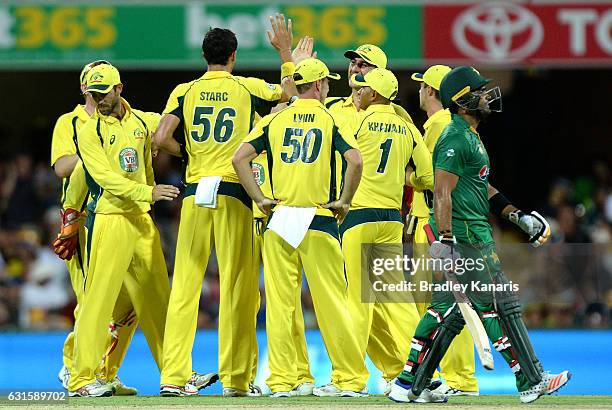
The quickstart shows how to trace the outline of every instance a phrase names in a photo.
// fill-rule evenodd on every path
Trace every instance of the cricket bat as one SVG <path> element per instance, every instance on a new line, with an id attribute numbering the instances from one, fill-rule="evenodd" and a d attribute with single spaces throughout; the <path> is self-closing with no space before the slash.
<path id="1" fill-rule="evenodd" d="M 494 370 L 494 361 L 488 337 L 478 314 L 465 294 L 460 291 L 453 290 L 453 294 L 465 321 L 472 336 L 481 363 L 486 370 Z M 430 224 L 425 224 L 424 229 L 430 244 L 437 240 Z M 445 272 L 447 279 L 452 282 L 457 282 L 453 272 Z"/>

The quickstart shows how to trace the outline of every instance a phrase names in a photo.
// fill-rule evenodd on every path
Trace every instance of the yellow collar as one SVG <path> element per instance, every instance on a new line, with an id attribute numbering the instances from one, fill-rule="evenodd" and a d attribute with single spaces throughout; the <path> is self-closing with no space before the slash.
<path id="1" fill-rule="evenodd" d="M 365 111 L 366 114 L 374 112 L 392 113 L 396 113 L 393 107 L 389 104 L 371 104 Z"/>
<path id="2" fill-rule="evenodd" d="M 87 121 L 90 117 L 90 116 L 85 109 L 85 106 L 81 104 L 78 104 L 73 111 L 81 121 Z"/>
<path id="3" fill-rule="evenodd" d="M 200 78 L 205 79 L 211 79 L 228 77 L 232 76 L 232 74 L 226 71 L 208 71 Z"/>
<path id="4" fill-rule="evenodd" d="M 324 107 L 322 103 L 318 100 L 310 98 L 311 99 L 304 99 L 300 98 L 294 101 L 291 105 L 291 107 L 299 106 L 302 107 L 318 107 L 316 106 Z"/>

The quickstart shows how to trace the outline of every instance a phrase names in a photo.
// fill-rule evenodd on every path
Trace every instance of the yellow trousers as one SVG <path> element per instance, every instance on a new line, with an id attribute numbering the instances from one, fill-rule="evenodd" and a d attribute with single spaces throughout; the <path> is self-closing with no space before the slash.
<path id="1" fill-rule="evenodd" d="M 252 376 L 254 352 L 257 348 L 255 341 L 256 323 L 256 311 L 259 297 L 258 276 L 253 268 L 253 237 L 252 232 L 253 214 L 249 206 L 234 196 L 218 194 L 216 209 L 200 207 L 194 204 L 194 195 L 186 196 L 183 201 L 177 243 L 174 274 L 165 331 L 164 366 L 161 376 L 161 384 L 184 385 L 192 375 L 192 352 L 197 324 L 198 308 L 204 274 L 213 244 L 215 248 L 219 267 L 220 291 L 219 322 L 219 372 L 223 387 L 246 391 Z M 242 189 L 235 184 L 235 189 Z"/>
<path id="2" fill-rule="evenodd" d="M 108 345 L 108 324 L 113 316 L 125 321 L 126 325 L 132 323 L 131 308 L 135 311 L 157 365 L 161 369 L 161 358 L 165 320 L 170 289 L 165 261 L 158 231 L 148 213 L 136 215 L 92 214 L 88 215 L 88 259 L 83 296 L 74 330 L 74 356 L 70 369 L 71 376 L 68 390 L 73 391 L 96 380 L 96 371 Z M 130 299 L 131 305 L 116 303 L 121 293 Z"/>
<path id="3" fill-rule="evenodd" d="M 298 354 L 293 334 L 296 311 L 296 293 L 299 285 L 300 267 L 303 266 L 313 300 L 315 312 L 323 340 L 332 365 L 331 382 L 341 390 L 361 391 L 365 386 L 361 376 L 366 370 L 354 333 L 352 320 L 349 312 L 342 256 L 335 219 L 331 217 L 316 216 L 300 245 L 295 249 L 273 231 L 267 229 L 264 235 L 264 249 L 263 254 L 266 297 L 266 315 L 268 350 L 268 360 L 270 375 L 266 383 L 273 392 L 290 391 L 298 385 Z"/>
<path id="4" fill-rule="evenodd" d="M 478 391 L 478 384 L 475 375 L 475 362 L 473 340 L 466 325 L 459 335 L 454 338 L 447 352 L 440 363 L 440 374 L 449 386 L 458 390 L 467 391 Z M 427 237 L 423 228 L 428 222 L 430 218 L 423 218 L 419 217 L 414 235 L 414 258 L 428 254 L 428 244 Z M 414 298 L 421 303 L 417 303 L 420 315 L 424 315 L 428 305 L 424 300 L 432 300 L 424 295 L 419 295 Z M 421 280 L 427 280 L 431 282 L 431 272 L 423 271 L 415 272 L 415 277 Z"/>
<path id="5" fill-rule="evenodd" d="M 101 359 L 101 363 L 95 372 L 97 377 L 106 381 L 112 381 L 116 376 L 138 324 L 137 319 L 127 292 L 121 292 L 114 307 L 121 316 L 113 316 L 110 326 L 114 331 L 108 333 L 106 351 Z M 86 247 L 87 231 L 83 222 L 79 229 L 79 237 L 78 250 L 71 260 L 65 261 L 77 302 L 74 312 L 75 322 L 78 317 L 80 304 L 83 298 L 85 273 L 83 267 L 87 260 Z M 63 364 L 68 370 L 72 365 L 74 350 L 74 332 L 70 332 L 65 340 L 63 350 Z"/>
<path id="6" fill-rule="evenodd" d="M 414 303 L 387 302 L 381 301 L 364 302 L 362 298 L 362 280 L 369 280 L 362 276 L 362 244 L 397 244 L 397 251 L 401 254 L 402 233 L 403 225 L 399 222 L 379 221 L 358 224 L 346 230 L 342 237 L 342 250 L 344 254 L 348 284 L 349 304 L 362 357 L 365 358 L 366 352 L 376 367 L 380 370 L 387 381 L 391 380 L 401 373 L 410 350 L 410 340 L 419 321 L 419 315 Z M 367 382 L 369 374 L 366 369 L 361 375 L 362 382 Z"/>
<path id="7" fill-rule="evenodd" d="M 309 382 L 314 384 L 314 377 L 312 376 L 309 364 L 307 345 L 305 337 L 305 328 L 301 300 L 302 278 L 302 268 L 300 264 L 298 268 L 298 283 L 296 289 L 295 311 L 293 316 L 292 331 L 292 339 L 294 343 L 296 352 L 297 380 L 297 385 Z M 258 275 L 263 261 L 263 235 L 267 220 L 267 218 L 258 218 L 254 220 L 253 230 L 254 240 L 254 266 Z M 257 349 L 255 349 L 253 362 L 254 366 L 252 373 L 251 380 L 255 380 L 257 368 Z M 292 379 L 287 383 L 294 383 Z M 258 308 L 259 306 L 259 297 L 258 299 Z"/>

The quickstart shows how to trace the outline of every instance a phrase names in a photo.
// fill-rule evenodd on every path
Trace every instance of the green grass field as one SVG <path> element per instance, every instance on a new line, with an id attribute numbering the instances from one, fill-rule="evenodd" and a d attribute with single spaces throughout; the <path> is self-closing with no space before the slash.
<path id="1" fill-rule="evenodd" d="M 157 396 L 119 397 L 91 399 L 70 399 L 66 401 L 53 403 L 47 402 L 41 403 L 8 401 L 4 398 L 0 399 L 0 407 L 22 405 L 29 407 L 45 406 L 80 407 L 99 407 L 123 409 L 139 407 L 170 408 L 243 408 L 290 409 L 351 408 L 384 408 L 415 406 L 432 409 L 455 408 L 453 409 L 481 408 L 486 409 L 501 408 L 544 409 L 552 408 L 559 409 L 581 409 L 612 408 L 612 396 L 546 396 L 529 405 L 522 405 L 517 396 L 453 397 L 445 404 L 412 404 L 408 405 L 394 403 L 383 396 L 372 396 L 365 398 L 330 398 L 300 397 L 284 399 L 258 398 L 223 398 L 219 396 L 202 396 L 183 398 L 164 398 Z"/>

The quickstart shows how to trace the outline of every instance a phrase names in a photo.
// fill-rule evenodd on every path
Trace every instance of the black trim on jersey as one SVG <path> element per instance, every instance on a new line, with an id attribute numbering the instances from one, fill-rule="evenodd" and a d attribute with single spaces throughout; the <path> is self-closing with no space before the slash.
<path id="1" fill-rule="evenodd" d="M 88 171 L 86 167 L 81 154 L 79 148 L 76 138 L 75 137 L 75 142 L 77 153 L 82 162 L 85 175 L 86 184 L 89 192 L 88 196 L 90 195 L 92 199 L 91 207 L 87 207 L 92 214 L 94 212 L 97 205 L 98 200 L 103 195 L 104 189 L 98 184 L 95 181 L 91 175 Z M 100 117 L 98 119 L 96 130 L 100 139 L 101 144 L 103 147 L 103 140 L 100 131 Z"/>
<path id="2" fill-rule="evenodd" d="M 330 167 L 331 171 L 330 174 L 329 197 L 328 202 L 330 203 L 336 200 L 340 196 L 341 190 L 337 195 L 336 189 L 337 191 L 336 174 L 336 150 L 332 144 L 330 160 Z M 344 176 L 343 174 L 342 179 L 343 181 Z M 341 186 L 342 188 L 342 183 Z"/>
<path id="3" fill-rule="evenodd" d="M 345 219 L 339 228 L 340 236 L 343 237 L 344 233 L 351 228 L 364 223 L 381 222 L 396 222 L 403 223 L 399 209 L 366 208 L 360 209 L 350 210 L 347 214 Z"/>
<path id="4" fill-rule="evenodd" d="M 180 147 L 181 159 L 181 168 L 182 182 L 184 186 L 187 186 L 187 176 L 186 176 L 189 159 L 186 147 L 186 135 L 188 131 L 186 123 L 184 120 L 183 112 L 184 106 L 184 99 L 186 94 L 191 88 L 191 86 L 183 96 L 177 97 L 178 103 L 178 108 L 171 113 L 179 118 L 179 124 L 176 129 L 172 136 L 178 143 Z M 183 132 L 176 132 L 177 129 L 178 131 L 181 124 L 182 126 Z M 180 115 L 175 114 L 174 111 L 180 110 Z"/>
<path id="5" fill-rule="evenodd" d="M 148 136 L 149 134 L 149 129 L 145 121 L 132 110 L 132 114 L 141 122 L 147 133 Z"/>
<path id="6" fill-rule="evenodd" d="M 343 138 L 339 131 L 338 127 L 334 124 L 332 128 L 332 144 L 335 149 L 342 154 L 351 149 L 353 149 Z"/>
<path id="7" fill-rule="evenodd" d="M 247 208 L 252 209 L 253 202 L 244 188 L 240 183 L 229 182 L 225 181 L 221 181 L 217 193 L 219 195 L 223 195 L 232 197 L 242 202 Z M 184 194 L 185 198 L 190 196 L 195 195 L 197 188 L 198 183 L 191 183 L 186 186 Z"/>
<path id="8" fill-rule="evenodd" d="M 417 168 L 416 164 L 415 164 L 413 159 L 413 155 L 412 154 L 408 162 L 407 166 L 409 165 L 414 171 L 418 178 Z M 417 145 L 415 138 L 411 131 L 409 131 L 409 127 L 406 127 L 409 132 L 410 132 L 413 144 L 412 149 L 413 154 L 415 149 Z"/>
<path id="9" fill-rule="evenodd" d="M 77 129 L 76 125 L 78 118 L 78 116 L 74 116 L 72 120 L 73 132 L 73 141 L 76 147 L 77 145 L 78 147 L 77 134 Z"/>
<path id="10" fill-rule="evenodd" d="M 344 102 L 346 101 L 346 97 L 336 97 L 336 98 L 332 100 L 325 103 L 325 107 L 328 109 L 335 104 L 339 102 Z"/>
<path id="11" fill-rule="evenodd" d="M 96 131 L 99 138 L 102 146 L 104 146 L 104 141 L 102 136 L 101 133 L 100 129 L 101 125 L 101 120 L 102 119 L 98 118 L 96 127 Z"/>
<path id="12" fill-rule="evenodd" d="M 336 219 L 334 217 L 318 215 L 315 215 L 308 229 L 320 231 L 326 233 L 330 235 L 340 242 L 338 226 Z"/>
<path id="13" fill-rule="evenodd" d="M 270 144 L 269 137 L 269 124 L 263 128 L 263 134 L 267 159 L 268 163 L 268 175 L 270 183 L 271 193 L 273 199 L 275 199 L 273 183 L 273 171 L 272 173 L 273 165 L 273 155 Z"/>
<path id="14" fill-rule="evenodd" d="M 272 101 L 266 100 L 249 93 L 251 101 L 251 113 L 257 112 L 262 117 L 271 113 L 272 108 L 278 104 L 280 100 L 274 100 Z M 252 123 L 251 126 L 252 128 Z"/>

